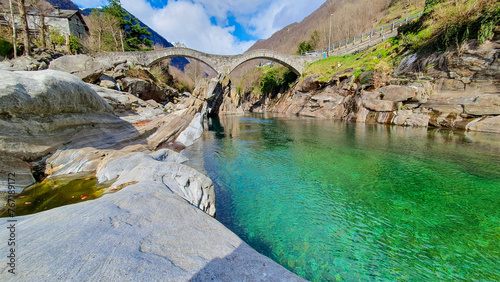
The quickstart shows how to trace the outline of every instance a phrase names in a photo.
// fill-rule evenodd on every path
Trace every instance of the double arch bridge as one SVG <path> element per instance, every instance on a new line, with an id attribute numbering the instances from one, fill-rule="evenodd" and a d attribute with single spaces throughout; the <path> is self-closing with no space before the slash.
<path id="1" fill-rule="evenodd" d="M 133 52 L 122 52 L 100 53 L 94 56 L 100 60 L 110 60 L 114 62 L 125 60 L 129 62 L 139 64 L 144 66 L 148 66 L 165 59 L 173 57 L 182 57 L 193 58 L 206 64 L 218 74 L 228 75 L 237 67 L 245 62 L 254 59 L 265 59 L 277 62 L 285 66 L 298 75 L 301 76 L 309 64 L 321 58 L 319 57 L 309 57 L 285 54 L 269 50 L 253 50 L 237 55 L 216 55 L 204 53 L 199 51 L 187 48 L 170 47 L 160 50 Z"/>

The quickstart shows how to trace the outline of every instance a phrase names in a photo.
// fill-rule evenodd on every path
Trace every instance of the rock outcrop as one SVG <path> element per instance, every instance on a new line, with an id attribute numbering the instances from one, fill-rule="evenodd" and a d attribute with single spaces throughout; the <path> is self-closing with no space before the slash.
<path id="1" fill-rule="evenodd" d="M 459 51 L 449 51 L 444 53 L 419 56 L 411 54 L 404 58 L 391 79 L 386 73 L 377 74 L 372 70 L 364 72 L 355 79 L 352 70 L 332 75 L 326 82 L 317 75 L 305 77 L 292 90 L 273 96 L 251 94 L 241 95 L 234 89 L 226 91 L 220 110 L 220 114 L 235 114 L 243 111 L 258 112 L 271 112 L 280 114 L 344 120 L 355 122 L 371 122 L 407 126 L 442 127 L 452 129 L 500 133 L 500 127 L 495 127 L 496 119 L 500 114 L 500 43 L 497 39 L 478 46 L 473 40 Z"/>

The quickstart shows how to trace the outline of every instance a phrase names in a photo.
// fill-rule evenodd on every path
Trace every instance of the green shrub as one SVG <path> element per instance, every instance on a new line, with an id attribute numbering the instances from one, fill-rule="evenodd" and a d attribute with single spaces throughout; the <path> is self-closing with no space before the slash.
<path id="1" fill-rule="evenodd" d="M 316 29 L 311 36 L 310 40 L 308 41 L 304 41 L 299 43 L 297 54 L 300 55 L 303 53 L 314 50 L 316 47 L 319 40 L 319 33 Z"/>
<path id="2" fill-rule="evenodd" d="M 76 53 L 80 53 L 82 50 L 83 46 L 79 38 L 76 37 L 72 35 L 70 35 L 69 42 L 71 53 L 76 54 Z"/>
<path id="3" fill-rule="evenodd" d="M 269 94 L 273 95 L 277 93 L 283 88 L 289 88 L 292 83 L 297 79 L 297 75 L 288 69 L 284 70 L 284 68 L 273 68 L 265 74 L 265 76 L 260 79 L 260 87 L 261 93 L 265 94 Z"/>
<path id="4" fill-rule="evenodd" d="M 0 39 L 0 56 L 7 57 L 9 57 L 13 55 L 13 46 L 9 41 L 2 39 Z"/>

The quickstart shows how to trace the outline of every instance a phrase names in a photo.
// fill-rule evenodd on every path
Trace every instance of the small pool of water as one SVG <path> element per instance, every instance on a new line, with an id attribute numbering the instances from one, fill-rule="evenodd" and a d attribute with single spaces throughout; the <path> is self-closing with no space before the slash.
<path id="1" fill-rule="evenodd" d="M 67 176 L 49 178 L 39 183 L 33 185 L 25 189 L 11 201 L 8 201 L 8 206 L 0 211 L 0 217 L 21 216 L 35 213 L 66 205 L 77 203 L 98 198 L 103 193 L 105 188 L 109 187 L 109 184 L 99 184 L 95 176 L 86 174 L 75 174 Z"/>
<path id="2" fill-rule="evenodd" d="M 230 117 L 210 121 L 210 129 L 203 137 L 203 166 L 216 185 L 217 201 L 217 219 L 257 250 L 304 278 L 316 281 L 357 280 L 404 280 L 419 281 L 454 280 L 458 279 L 500 281 L 500 136 L 375 125 L 354 124 L 308 119 L 288 119 L 251 117 Z"/>

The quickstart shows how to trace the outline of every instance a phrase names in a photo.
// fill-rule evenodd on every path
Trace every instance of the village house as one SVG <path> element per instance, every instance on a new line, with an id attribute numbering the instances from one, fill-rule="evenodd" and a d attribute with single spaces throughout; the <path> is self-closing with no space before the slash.
<path id="1" fill-rule="evenodd" d="M 86 38 L 89 34 L 89 29 L 84 20 L 81 14 L 78 10 L 63 10 L 53 6 L 53 11 L 44 15 L 44 21 L 46 26 L 46 30 L 53 29 L 59 31 L 63 35 L 72 35 L 80 39 Z M 41 11 L 27 8 L 27 16 L 28 26 L 31 33 L 38 34 L 41 29 Z M 8 0 L 0 0 L 2 11 L 0 15 L 0 25 L 6 26 L 10 25 L 11 19 Z M 14 14 L 14 20 L 18 28 L 22 28 L 17 5 L 13 8 Z"/>

